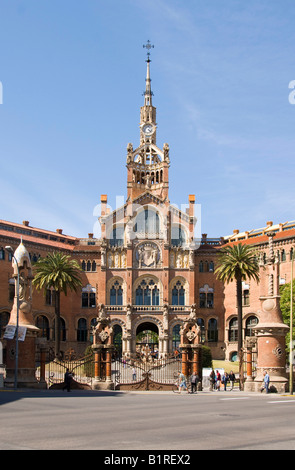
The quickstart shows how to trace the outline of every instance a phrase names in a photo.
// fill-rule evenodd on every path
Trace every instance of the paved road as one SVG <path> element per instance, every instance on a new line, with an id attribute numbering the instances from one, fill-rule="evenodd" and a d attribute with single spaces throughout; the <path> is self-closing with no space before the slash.
<path id="1" fill-rule="evenodd" d="M 0 391 L 0 450 L 41 449 L 47 450 L 56 449 L 158 450 L 175 451 L 209 449 L 295 449 L 295 396 L 251 394 L 237 391 L 227 392 L 202 392 L 195 395 L 178 395 L 171 392 L 119 392 L 73 391 L 69 393 L 60 391 Z"/>

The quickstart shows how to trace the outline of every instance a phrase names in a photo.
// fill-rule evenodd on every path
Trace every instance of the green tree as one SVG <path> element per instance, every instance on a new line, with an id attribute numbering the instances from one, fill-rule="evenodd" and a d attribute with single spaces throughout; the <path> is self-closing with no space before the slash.
<path id="1" fill-rule="evenodd" d="M 283 318 L 284 323 L 290 326 L 290 311 L 291 289 L 291 282 L 284 285 L 280 286 L 280 292 L 281 296 L 280 301 L 280 306 Z M 293 322 L 292 320 L 293 326 L 293 341 L 295 338 L 295 318 L 294 320 L 295 312 L 295 278 L 293 281 Z M 290 332 L 288 332 L 286 336 L 286 349 L 289 354 L 290 350 Z"/>
<path id="2" fill-rule="evenodd" d="M 212 357 L 211 350 L 209 347 L 202 345 L 202 367 L 209 368 L 213 367 L 212 366 Z"/>
<path id="3" fill-rule="evenodd" d="M 217 278 L 227 284 L 234 281 L 236 282 L 237 315 L 238 317 L 238 351 L 240 364 L 239 365 L 240 388 L 243 388 L 243 363 L 242 350 L 243 346 L 242 329 L 242 282 L 248 279 L 253 279 L 257 282 L 259 282 L 259 267 L 255 253 L 255 249 L 251 246 L 240 243 L 238 245 L 226 246 L 220 250 L 218 257 L 218 262 L 216 270 Z"/>
<path id="4" fill-rule="evenodd" d="M 82 283 L 80 277 L 81 268 L 76 260 L 71 259 L 70 256 L 56 252 L 38 260 L 34 266 L 34 275 L 33 284 L 37 290 L 42 290 L 53 289 L 55 293 L 55 354 L 58 358 L 60 354 L 60 294 L 64 293 L 66 296 L 69 288 L 72 291 L 76 291 L 81 287 Z"/>

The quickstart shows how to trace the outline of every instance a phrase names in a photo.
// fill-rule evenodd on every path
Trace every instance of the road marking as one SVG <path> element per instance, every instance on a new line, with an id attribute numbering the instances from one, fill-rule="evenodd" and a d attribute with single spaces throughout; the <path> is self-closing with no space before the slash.
<path id="1" fill-rule="evenodd" d="M 223 401 L 228 400 L 242 400 L 251 398 L 249 397 L 230 397 L 228 398 L 220 398 L 220 400 L 225 400 Z"/>
<path id="2" fill-rule="evenodd" d="M 272 404 L 279 403 L 281 404 L 286 403 L 295 403 L 295 402 L 294 398 L 293 400 L 287 400 L 281 399 L 283 400 L 269 401 L 267 402 L 270 403 L 274 403 Z"/>

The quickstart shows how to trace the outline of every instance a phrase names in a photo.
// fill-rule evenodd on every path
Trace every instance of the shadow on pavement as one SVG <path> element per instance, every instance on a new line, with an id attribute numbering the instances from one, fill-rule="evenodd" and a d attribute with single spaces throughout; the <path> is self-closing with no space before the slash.
<path id="1" fill-rule="evenodd" d="M 48 390 L 25 389 L 9 389 L 5 388 L 0 390 L 0 405 L 22 399 L 27 398 L 59 398 L 63 397 L 67 399 L 72 396 L 73 397 L 112 397 L 125 395 L 124 393 L 117 391 L 109 391 L 87 390 L 76 390 L 74 389 L 69 392 L 61 390 L 63 389 L 56 390 L 46 389 Z"/>

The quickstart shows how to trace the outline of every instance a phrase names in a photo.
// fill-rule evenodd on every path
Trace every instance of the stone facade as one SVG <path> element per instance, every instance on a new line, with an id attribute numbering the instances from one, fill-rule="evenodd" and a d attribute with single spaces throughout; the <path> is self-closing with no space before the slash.
<path id="1" fill-rule="evenodd" d="M 195 195 L 188 195 L 188 207 L 186 211 L 182 211 L 169 204 L 169 184 L 170 150 L 167 142 L 159 149 L 156 139 L 156 109 L 152 104 L 152 95 L 150 83 L 150 61 L 148 56 L 144 103 L 140 111 L 140 131 L 138 148 L 128 143 L 126 160 L 127 174 L 127 199 L 124 205 L 110 213 L 107 208 L 107 195 L 101 195 L 101 238 L 96 240 L 91 233 L 86 238 L 80 239 L 63 234 L 61 228 L 53 232 L 31 227 L 27 220 L 20 224 L 0 221 L 0 326 L 2 335 L 13 305 L 14 280 L 11 260 L 3 249 L 7 244 L 16 249 L 22 237 L 32 261 L 58 250 L 73 257 L 82 267 L 82 291 L 77 293 L 69 292 L 67 296 L 61 295 L 61 317 L 62 321 L 61 348 L 65 355 L 70 349 L 80 356 L 93 341 L 93 329 L 102 310 L 109 316 L 114 339 L 124 356 L 133 356 L 140 345 L 138 335 L 144 331 L 151 331 L 157 335 L 154 346 L 162 357 L 173 353 L 181 341 L 181 330 L 184 320 L 193 312 L 197 319 L 201 343 L 210 346 L 214 359 L 234 359 L 237 352 L 236 321 L 237 314 L 235 284 L 224 285 L 214 276 L 218 251 L 226 243 L 247 243 L 255 246 L 262 265 L 267 262 L 265 257 L 268 249 L 267 231 L 273 231 L 273 250 L 277 257 L 277 274 L 279 283 L 290 282 L 290 254 L 295 242 L 295 223 L 273 225 L 270 221 L 262 230 L 239 233 L 236 229 L 231 237 L 209 238 L 204 233 L 201 240 L 196 240 L 194 233 L 197 221 L 195 215 Z M 54 345 L 54 292 L 47 291 L 45 295 L 34 290 L 32 294 L 31 317 L 50 347 Z M 243 296 L 244 300 L 243 321 L 244 338 L 254 335 L 254 328 L 262 317 L 261 302 L 261 287 L 252 281 L 243 283 Z M 262 283 L 270 281 L 266 271 L 261 269 Z"/>

